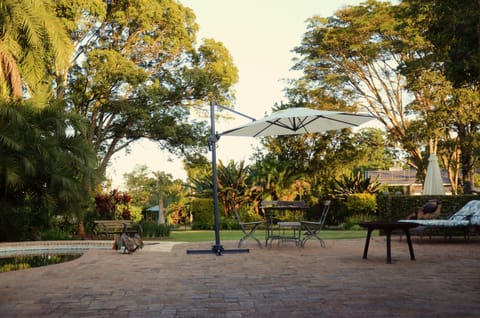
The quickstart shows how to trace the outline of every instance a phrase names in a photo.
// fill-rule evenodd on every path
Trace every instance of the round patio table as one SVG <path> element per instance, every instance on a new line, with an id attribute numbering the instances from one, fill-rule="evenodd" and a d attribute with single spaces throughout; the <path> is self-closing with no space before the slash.
<path id="1" fill-rule="evenodd" d="M 418 224 L 411 222 L 386 222 L 381 221 L 377 222 L 363 222 L 358 224 L 368 230 L 365 245 L 363 257 L 365 259 L 367 258 L 369 243 L 371 236 L 371 232 L 374 230 L 381 230 L 385 231 L 386 236 L 387 254 L 387 263 L 391 265 L 391 235 L 393 230 L 401 229 L 404 232 L 407 239 L 411 260 L 415 260 L 415 258 L 411 240 L 409 230 L 411 228 L 417 227 Z"/>

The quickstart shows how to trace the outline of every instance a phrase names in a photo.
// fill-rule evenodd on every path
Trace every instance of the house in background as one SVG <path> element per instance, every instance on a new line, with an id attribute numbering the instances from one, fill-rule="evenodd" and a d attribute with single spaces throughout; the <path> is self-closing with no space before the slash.
<path id="1" fill-rule="evenodd" d="M 391 168 L 388 170 L 372 170 L 366 172 L 366 177 L 370 177 L 374 181 L 378 176 L 377 182 L 378 182 L 391 188 L 396 188 L 400 189 L 396 192 L 401 192 L 402 194 L 415 195 L 421 195 L 422 193 L 423 184 L 418 182 L 416 175 L 416 170 L 413 169 Z M 451 189 L 447 171 L 445 170 L 441 170 L 442 178 L 445 189 L 445 194 L 451 194 Z"/>

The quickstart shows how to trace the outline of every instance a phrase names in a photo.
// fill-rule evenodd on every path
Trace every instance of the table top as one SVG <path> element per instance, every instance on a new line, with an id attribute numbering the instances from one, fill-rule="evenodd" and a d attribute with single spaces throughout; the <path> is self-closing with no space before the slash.
<path id="1" fill-rule="evenodd" d="M 277 210 L 283 209 L 288 210 L 286 209 L 297 210 L 302 209 L 306 209 L 308 208 L 305 203 L 304 201 L 284 201 L 278 200 L 280 201 L 262 201 L 260 207 L 262 209 L 279 209 Z"/>
<path id="2" fill-rule="evenodd" d="M 417 223 L 409 222 L 399 222 L 391 221 L 393 222 L 385 221 L 373 221 L 371 222 L 363 222 L 359 223 L 359 225 L 366 228 L 381 229 L 393 229 L 402 228 L 407 229 L 417 227 L 418 225 Z"/>

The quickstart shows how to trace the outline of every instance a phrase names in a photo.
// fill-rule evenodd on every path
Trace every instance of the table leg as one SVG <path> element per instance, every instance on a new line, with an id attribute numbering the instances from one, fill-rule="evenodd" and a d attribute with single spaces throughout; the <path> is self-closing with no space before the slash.
<path id="1" fill-rule="evenodd" d="M 391 235 L 392 231 L 390 228 L 389 230 L 385 230 L 386 234 L 387 256 L 387 263 L 390 264 L 391 264 Z"/>
<path id="2" fill-rule="evenodd" d="M 406 236 L 409 249 L 411 260 L 415 260 L 415 258 L 413 248 L 409 231 L 409 229 L 404 229 L 405 236 Z"/>
<path id="3" fill-rule="evenodd" d="M 266 223 L 265 236 L 265 246 L 268 247 L 268 244 L 271 237 L 271 224 L 269 220 L 267 219 Z"/>
<path id="4" fill-rule="evenodd" d="M 366 259 L 367 257 L 369 245 L 370 237 L 371 237 L 371 233 L 373 229 L 368 228 L 367 236 L 365 244 L 363 258 Z"/>

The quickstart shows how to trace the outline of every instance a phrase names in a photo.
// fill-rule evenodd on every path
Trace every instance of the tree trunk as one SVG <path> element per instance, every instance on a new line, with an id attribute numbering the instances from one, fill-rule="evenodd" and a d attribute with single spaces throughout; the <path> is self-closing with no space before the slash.
<path id="1" fill-rule="evenodd" d="M 80 221 L 78 225 L 78 236 L 83 240 L 85 240 L 87 237 L 87 235 L 86 235 L 83 221 Z"/>
<path id="2" fill-rule="evenodd" d="M 158 205 L 159 207 L 158 224 L 165 224 L 165 220 L 163 210 L 164 212 L 164 205 L 162 196 L 160 196 Z"/>

